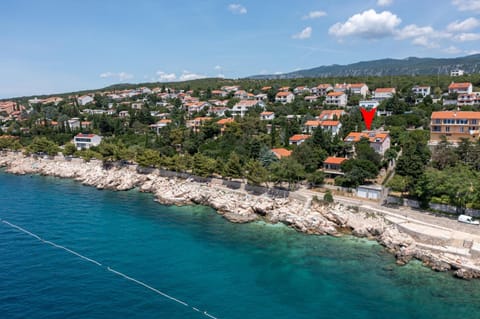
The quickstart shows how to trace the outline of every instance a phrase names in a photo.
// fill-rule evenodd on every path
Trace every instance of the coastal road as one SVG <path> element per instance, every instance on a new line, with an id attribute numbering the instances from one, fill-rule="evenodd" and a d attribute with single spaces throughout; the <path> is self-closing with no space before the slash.
<path id="1" fill-rule="evenodd" d="M 472 225 L 458 222 L 455 215 L 451 217 L 446 215 L 434 213 L 422 210 L 416 210 L 402 206 L 395 207 L 395 208 L 383 206 L 376 202 L 369 200 L 352 197 L 347 197 L 338 195 L 334 195 L 334 200 L 347 206 L 351 205 L 354 206 L 362 206 L 368 209 L 368 207 L 405 218 L 407 222 L 410 221 L 412 222 L 419 221 L 426 224 L 447 228 L 451 230 L 458 231 L 478 236 L 480 236 L 480 225 Z M 309 198 L 315 195 L 320 198 L 323 198 L 324 193 L 314 191 L 306 189 L 301 189 L 296 191 L 297 194 Z"/>

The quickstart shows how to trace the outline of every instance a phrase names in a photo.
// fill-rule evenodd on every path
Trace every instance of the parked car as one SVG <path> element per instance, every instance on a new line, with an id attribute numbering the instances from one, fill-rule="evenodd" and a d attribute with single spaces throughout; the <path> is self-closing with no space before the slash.
<path id="1" fill-rule="evenodd" d="M 474 219 L 470 216 L 466 215 L 459 215 L 458 217 L 458 221 L 461 222 L 469 224 L 478 225 L 480 224 L 480 222 L 477 220 L 472 220 Z"/>

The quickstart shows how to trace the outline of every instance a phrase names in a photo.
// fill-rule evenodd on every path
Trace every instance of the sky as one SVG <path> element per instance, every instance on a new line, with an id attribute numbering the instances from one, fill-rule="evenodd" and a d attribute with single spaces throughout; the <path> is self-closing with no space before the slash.
<path id="1" fill-rule="evenodd" d="M 250 75 L 283 73 L 325 65 L 346 64 L 384 58 L 429 57 L 454 57 L 480 53 L 480 0 L 419 0 L 415 1 L 397 0 L 299 0 L 293 1 L 275 0 L 178 0 L 174 1 L 154 0 L 0 0 L 0 98 L 58 93 L 100 88 L 117 83 L 130 83 L 179 81 L 205 77 L 243 78 Z"/>

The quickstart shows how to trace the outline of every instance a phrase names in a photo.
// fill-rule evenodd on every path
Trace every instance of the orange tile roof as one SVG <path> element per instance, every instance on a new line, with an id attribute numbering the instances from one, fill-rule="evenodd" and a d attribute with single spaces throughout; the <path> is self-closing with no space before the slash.
<path id="1" fill-rule="evenodd" d="M 193 119 L 196 121 L 207 121 L 211 119 L 211 117 L 197 117 Z"/>
<path id="2" fill-rule="evenodd" d="M 279 92 L 275 95 L 278 97 L 280 97 L 287 96 L 292 94 L 294 93 L 288 92 Z"/>
<path id="3" fill-rule="evenodd" d="M 431 119 L 480 119 L 480 112 L 470 111 L 440 111 L 438 112 L 433 112 L 431 116 Z"/>
<path id="4" fill-rule="evenodd" d="M 378 88 L 374 91 L 377 93 L 393 93 L 397 90 L 394 88 Z"/>
<path id="5" fill-rule="evenodd" d="M 448 89 L 465 89 L 472 85 L 470 82 L 466 82 L 458 83 L 453 82 L 449 85 Z"/>
<path id="6" fill-rule="evenodd" d="M 346 94 L 343 92 L 330 92 L 326 95 L 329 96 L 341 96 Z"/>
<path id="7" fill-rule="evenodd" d="M 222 125 L 223 125 L 234 122 L 234 119 L 232 118 L 223 118 L 225 119 L 220 119 L 218 122 L 217 120 L 217 124 Z"/>
<path id="8" fill-rule="evenodd" d="M 172 122 L 172 120 L 170 119 L 163 119 L 158 122 L 159 123 L 167 123 L 167 124 Z"/>
<path id="9" fill-rule="evenodd" d="M 279 159 L 283 157 L 289 157 L 291 154 L 293 152 L 284 148 L 273 148 L 275 149 L 271 149 L 271 150 Z"/>
<path id="10" fill-rule="evenodd" d="M 333 119 L 335 115 L 338 119 L 345 114 L 345 111 L 343 110 L 326 110 L 322 111 L 318 118 L 321 119 Z"/>
<path id="11" fill-rule="evenodd" d="M 273 87 L 269 86 L 264 86 L 266 87 L 262 87 L 261 90 L 263 91 L 267 91 L 271 89 Z"/>
<path id="12" fill-rule="evenodd" d="M 274 112 L 266 111 L 263 112 L 259 115 L 270 115 L 274 114 Z"/>
<path id="13" fill-rule="evenodd" d="M 303 134 L 297 134 L 293 135 L 293 136 L 289 138 L 289 141 L 298 141 L 305 140 L 311 137 L 311 135 Z"/>
<path id="14" fill-rule="evenodd" d="M 327 121 L 323 121 L 319 124 L 322 126 L 338 126 L 340 123 L 340 121 L 326 120 Z"/>
<path id="15" fill-rule="evenodd" d="M 340 165 L 342 163 L 347 160 L 347 158 L 339 157 L 327 157 L 323 163 L 326 164 L 333 164 Z"/>
<path id="16" fill-rule="evenodd" d="M 317 120 L 310 120 L 306 122 L 305 121 L 305 126 L 316 127 L 318 127 L 320 125 L 321 121 Z"/>
<path id="17" fill-rule="evenodd" d="M 332 85 L 328 84 L 319 84 L 317 87 L 317 88 L 322 89 L 326 89 L 332 87 Z"/>
<path id="18" fill-rule="evenodd" d="M 347 135 L 347 136 L 344 140 L 344 141 L 349 142 L 357 142 L 359 141 L 363 138 L 368 138 L 370 142 L 374 142 L 378 139 L 379 139 L 383 142 L 389 135 L 388 133 L 382 132 L 352 132 Z"/>
<path id="19" fill-rule="evenodd" d="M 350 84 L 350 88 L 360 88 L 364 86 L 366 86 L 366 84 L 364 83 L 353 83 L 355 84 Z"/>

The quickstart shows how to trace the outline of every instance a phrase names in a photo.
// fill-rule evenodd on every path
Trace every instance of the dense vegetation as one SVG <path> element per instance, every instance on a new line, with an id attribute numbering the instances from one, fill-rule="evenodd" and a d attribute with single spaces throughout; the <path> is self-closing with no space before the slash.
<path id="1" fill-rule="evenodd" d="M 115 116 L 86 114 L 73 98 L 63 95 L 65 100 L 56 105 L 32 104 L 32 109 L 24 114 L 22 121 L 10 120 L 3 124 L 4 137 L 0 139 L 0 149 L 24 149 L 24 153 L 41 153 L 53 155 L 60 151 L 67 156 L 80 156 L 87 160 L 95 158 L 105 161 L 134 161 L 145 167 L 159 167 L 206 177 L 219 175 L 234 179 L 243 178 L 255 185 L 283 185 L 290 188 L 301 182 L 314 186 L 324 184 L 326 177 L 320 169 L 327 155 L 341 157 L 352 153 L 352 145 L 342 140 L 350 131 L 359 131 L 365 128 L 357 105 L 359 96 L 349 96 L 349 113 L 341 118 L 342 128 L 337 137 L 318 129 L 300 146 L 289 145 L 288 138 L 302 132 L 303 124 L 333 106 L 320 106 L 322 101 L 315 103 L 305 102 L 300 96 L 292 103 L 283 105 L 272 101 L 279 86 L 314 86 L 320 83 L 351 82 L 367 82 L 371 90 L 377 87 L 396 87 L 398 94 L 380 104 L 379 109 L 393 112 L 389 117 L 376 117 L 372 127 L 390 131 L 392 148 L 382 158 L 369 147 L 368 141 L 362 140 L 355 145 L 356 156 L 342 163 L 344 175 L 336 178 L 334 182 L 338 186 L 353 187 L 372 181 L 395 160 L 397 169 L 387 185 L 404 196 L 418 198 L 424 203 L 435 202 L 452 204 L 463 208 L 480 206 L 480 185 L 478 181 L 480 166 L 480 143 L 465 141 L 455 149 L 445 141 L 432 152 L 426 147 L 429 136 L 429 121 L 431 112 L 444 109 L 443 105 L 434 103 L 432 98 L 427 97 L 421 103 L 415 104 L 416 97 L 410 91 L 415 84 L 432 85 L 434 98 L 440 98 L 453 78 L 445 76 L 400 76 L 396 77 L 328 78 L 316 79 L 249 80 L 205 79 L 173 84 L 146 84 L 151 87 L 162 86 L 162 92 L 170 90 L 192 90 L 192 95 L 202 100 L 210 100 L 212 90 L 228 85 L 239 85 L 244 89 L 255 94 L 260 93 L 263 86 L 270 86 L 266 110 L 275 112 L 275 120 L 266 122 L 259 119 L 260 108 L 254 108 L 243 118 L 237 118 L 223 129 L 214 117 L 197 130 L 185 126 L 186 121 L 195 117 L 208 115 L 206 111 L 188 114 L 179 99 L 168 100 L 168 107 L 159 102 L 158 95 L 145 93 L 128 101 L 143 100 L 143 108 L 134 111 L 128 103 L 116 102 L 97 92 L 92 108 L 107 110 L 111 103 L 116 110 Z M 77 151 L 71 141 L 78 132 L 99 134 L 105 137 L 100 145 L 87 150 Z M 172 122 L 157 134 L 148 127 L 157 120 L 151 115 L 152 111 L 169 113 Z M 88 126 L 73 130 L 63 123 L 73 116 L 92 123 Z M 270 149 L 282 147 L 293 151 L 291 156 L 278 159 Z M 471 81 L 475 87 L 480 86 L 480 74 L 458 77 L 455 81 Z M 140 85 L 118 85 L 107 89 L 111 91 L 135 88 Z M 117 115 L 122 111 L 127 111 L 129 116 L 121 118 Z M 229 106 L 235 102 L 230 93 L 225 99 L 230 99 Z M 16 102 L 27 105 L 26 98 Z M 59 122 L 54 127 L 51 121 Z"/>

